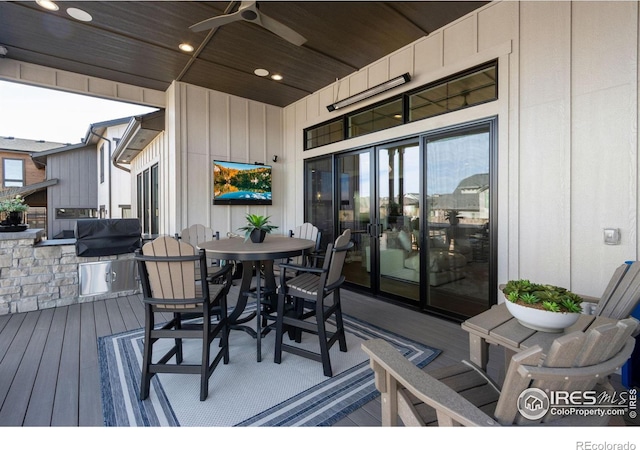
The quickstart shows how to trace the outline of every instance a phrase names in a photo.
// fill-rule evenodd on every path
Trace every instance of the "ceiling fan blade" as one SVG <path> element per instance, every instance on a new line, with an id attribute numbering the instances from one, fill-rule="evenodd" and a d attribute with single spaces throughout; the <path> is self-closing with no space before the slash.
<path id="1" fill-rule="evenodd" d="M 237 11 L 233 13 L 225 15 L 215 16 L 195 24 L 189 27 L 192 31 L 197 32 L 203 31 L 222 26 L 226 24 L 241 20 L 244 18 L 241 15 L 241 11 Z"/>
<path id="2" fill-rule="evenodd" d="M 191 26 L 190 29 L 195 32 L 203 31 L 222 26 L 229 23 L 241 20 L 257 24 L 295 45 L 300 46 L 306 42 L 306 39 L 301 35 L 282 23 L 263 14 L 259 10 L 256 1 L 242 1 L 237 11 L 233 13 L 210 18 Z"/>
<path id="3" fill-rule="evenodd" d="M 306 38 L 282 23 L 260 12 L 257 20 L 261 26 L 284 39 L 295 45 L 300 46 L 306 42 Z"/>

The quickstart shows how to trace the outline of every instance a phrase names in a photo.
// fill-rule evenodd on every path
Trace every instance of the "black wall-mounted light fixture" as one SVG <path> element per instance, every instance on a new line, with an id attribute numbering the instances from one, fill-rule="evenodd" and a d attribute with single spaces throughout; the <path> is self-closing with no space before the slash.
<path id="1" fill-rule="evenodd" d="M 393 88 L 404 84 L 411 80 L 411 77 L 409 73 L 404 74 L 399 76 L 361 92 L 327 106 L 328 111 L 333 111 L 353 104 Z"/>

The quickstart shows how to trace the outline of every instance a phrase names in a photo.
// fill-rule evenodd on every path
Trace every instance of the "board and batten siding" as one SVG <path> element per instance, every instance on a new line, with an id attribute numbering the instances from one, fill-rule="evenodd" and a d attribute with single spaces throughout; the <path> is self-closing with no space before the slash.
<path id="1" fill-rule="evenodd" d="M 285 221 L 295 223 L 302 220 L 304 159 L 423 133 L 490 116 L 498 116 L 498 283 L 518 277 L 565 286 L 585 295 L 600 296 L 616 267 L 625 261 L 638 259 L 638 95 L 639 7 L 636 1 L 570 2 L 522 2 L 504 1 L 491 3 L 284 109 L 284 140 L 288 179 L 296 179 L 285 192 L 287 203 L 300 207 L 285 210 Z M 325 106 L 408 71 L 413 80 L 401 90 L 408 90 L 493 59 L 499 60 L 499 101 L 389 129 L 304 152 L 302 139 L 303 129 L 402 92 L 396 89 L 331 114 Z M 604 245 L 603 228 L 619 228 L 622 235 L 621 245 Z"/>
<path id="2" fill-rule="evenodd" d="M 48 213 L 48 232 L 49 238 L 53 238 L 58 233 L 64 230 L 74 230 L 76 220 L 59 220 L 55 218 L 55 208 L 97 208 L 97 188 L 98 180 L 96 176 L 97 154 L 95 145 L 82 148 L 54 154 L 47 156 L 47 179 L 58 179 L 59 183 L 49 187 L 47 191 L 47 201 L 49 205 L 56 205 Z"/>
<path id="3" fill-rule="evenodd" d="M 245 216 L 248 212 L 270 216 L 273 223 L 281 227 L 277 232 L 282 232 L 282 212 L 285 201 L 283 193 L 288 185 L 285 179 L 287 174 L 282 165 L 283 137 L 283 121 L 281 108 L 175 81 L 168 91 L 167 109 L 173 111 L 167 115 L 167 149 L 164 167 L 161 172 L 169 182 L 161 185 L 167 190 L 170 201 L 168 205 L 169 212 L 165 232 L 175 233 L 193 224 L 203 224 L 224 235 L 228 232 L 237 233 L 237 229 L 245 224 Z M 247 162 L 258 162 L 272 165 L 273 190 L 273 206 L 228 206 L 212 205 L 213 187 L 212 183 L 213 163 L 217 159 L 226 161 Z M 279 155 L 278 163 L 271 162 L 273 155 Z"/>

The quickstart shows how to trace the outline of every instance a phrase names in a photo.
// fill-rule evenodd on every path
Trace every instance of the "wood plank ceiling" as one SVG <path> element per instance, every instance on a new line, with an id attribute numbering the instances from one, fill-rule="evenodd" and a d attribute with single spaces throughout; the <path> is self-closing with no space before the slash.
<path id="1" fill-rule="evenodd" d="M 244 21 L 230 23 L 209 32 L 192 32 L 189 26 L 213 16 L 236 11 L 241 2 L 141 1 L 57 2 L 59 11 L 46 11 L 33 1 L 23 2 L 0 1 L 0 45 L 8 50 L 8 58 L 163 91 L 176 80 L 282 107 L 308 95 L 455 20 L 488 2 L 446 1 L 400 2 L 329 2 L 263 1 L 258 3 L 261 12 L 285 24 L 308 39 L 302 46 L 296 46 L 255 24 Z M 65 10 L 70 7 L 80 8 L 92 16 L 92 22 L 81 22 L 70 17 Z M 284 76 L 282 82 L 254 75 L 256 67 Z M 188 42 L 196 48 L 193 56 L 177 49 L 181 42 Z"/>

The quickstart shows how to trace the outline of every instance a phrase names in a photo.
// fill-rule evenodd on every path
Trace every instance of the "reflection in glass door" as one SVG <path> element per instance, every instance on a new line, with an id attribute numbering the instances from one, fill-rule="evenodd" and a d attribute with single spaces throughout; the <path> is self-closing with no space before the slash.
<path id="1" fill-rule="evenodd" d="M 472 128 L 433 135 L 425 138 L 426 172 L 426 206 L 428 258 L 428 285 L 427 306 L 465 317 L 473 316 L 489 308 L 491 292 L 490 251 L 492 245 L 490 229 L 491 194 L 490 177 L 491 134 L 490 124 L 483 124 Z"/>
<path id="2" fill-rule="evenodd" d="M 338 229 L 335 236 L 340 234 L 346 229 L 351 229 L 351 235 L 354 246 L 347 256 L 343 272 L 348 282 L 364 288 L 372 288 L 371 276 L 372 258 L 370 242 L 374 232 L 372 225 L 371 202 L 371 151 L 367 151 L 342 155 L 337 158 L 337 179 Z"/>
<path id="3" fill-rule="evenodd" d="M 350 227 L 355 246 L 348 256 L 345 264 L 344 273 L 348 282 L 371 290 L 374 294 L 383 293 L 416 302 L 420 299 L 420 238 L 419 221 L 420 155 L 418 141 L 413 141 L 382 146 L 375 149 L 337 156 L 338 191 L 338 233 Z"/>
<path id="4" fill-rule="evenodd" d="M 416 141 L 406 144 L 377 147 L 377 198 L 376 209 L 378 216 L 379 232 L 377 238 L 379 267 L 378 283 L 379 291 L 418 301 L 420 296 L 420 231 L 419 227 L 420 197 L 420 162 L 419 145 Z"/>
<path id="5" fill-rule="evenodd" d="M 321 240 L 320 249 L 326 249 L 327 245 L 335 240 L 334 228 L 333 199 L 334 192 L 333 181 L 333 160 L 331 156 L 326 156 L 311 160 L 305 161 L 305 221 L 313 224 L 318 228 L 321 235 Z"/>

